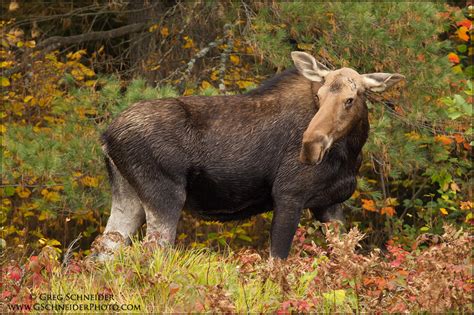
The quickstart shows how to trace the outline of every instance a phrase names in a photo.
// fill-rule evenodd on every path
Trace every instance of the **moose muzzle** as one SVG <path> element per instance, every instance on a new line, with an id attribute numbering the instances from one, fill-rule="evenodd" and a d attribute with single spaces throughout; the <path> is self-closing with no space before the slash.
<path id="1" fill-rule="evenodd" d="M 302 148 L 300 154 L 300 162 L 307 164 L 320 164 L 322 161 L 326 152 L 327 152 L 330 147 L 332 143 L 332 139 L 326 135 L 313 135 L 309 141 L 303 139 Z"/>

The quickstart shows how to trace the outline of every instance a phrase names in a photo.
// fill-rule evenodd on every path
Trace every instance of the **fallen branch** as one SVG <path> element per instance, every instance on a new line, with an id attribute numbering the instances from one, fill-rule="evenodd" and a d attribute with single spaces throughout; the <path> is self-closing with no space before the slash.
<path id="1" fill-rule="evenodd" d="M 146 23 L 137 23 L 129 25 L 106 31 L 89 32 L 84 34 L 65 37 L 59 36 L 55 36 L 48 38 L 37 45 L 37 49 L 43 49 L 48 48 L 52 46 L 56 49 L 62 46 L 80 43 L 88 41 L 104 40 L 119 37 L 133 33 L 141 31 L 150 25 Z"/>

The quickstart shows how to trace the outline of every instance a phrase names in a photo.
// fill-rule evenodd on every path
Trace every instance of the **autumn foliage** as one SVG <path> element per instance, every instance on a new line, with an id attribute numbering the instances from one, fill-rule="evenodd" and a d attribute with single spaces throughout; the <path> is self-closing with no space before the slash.
<path id="1" fill-rule="evenodd" d="M 2 302 L 33 304 L 33 292 L 57 292 L 61 286 L 73 282 L 79 286 L 68 290 L 114 291 L 119 302 L 137 302 L 139 294 L 145 297 L 141 304 L 147 311 L 164 312 L 210 311 L 215 312 L 442 312 L 449 311 L 472 312 L 471 235 L 474 221 L 472 197 L 473 31 L 473 9 L 440 3 L 270 2 L 188 2 L 178 3 L 150 1 L 143 19 L 132 16 L 139 8 L 127 1 L 64 5 L 64 1 L 56 0 L 55 12 L 37 10 L 40 2 L 12 1 L 1 5 L 6 13 L 1 22 L 0 70 L 2 181 L 0 187 L 0 240 L 2 272 L 1 295 Z M 363 73 L 378 71 L 404 73 L 407 83 L 380 96 L 368 95 L 371 129 L 355 194 L 345 203 L 348 233 L 343 236 L 316 223 L 305 212 L 290 259 L 286 263 L 269 262 L 266 252 L 271 212 L 244 222 L 224 224 L 200 221 L 184 212 L 179 226 L 177 244 L 183 249 L 144 254 L 139 244 L 124 250 L 114 262 L 102 267 L 84 262 L 93 239 L 102 232 L 110 210 L 110 194 L 99 141 L 101 132 L 117 114 L 138 100 L 189 95 L 207 95 L 243 93 L 290 65 L 289 51 L 308 51 L 330 68 L 351 67 Z M 123 283 L 130 283 L 131 296 L 117 292 Z M 183 261 L 178 273 L 172 273 L 170 267 L 177 260 Z M 149 265 L 164 267 L 169 273 L 148 269 Z M 219 279 L 218 274 L 228 275 L 230 282 Z"/>

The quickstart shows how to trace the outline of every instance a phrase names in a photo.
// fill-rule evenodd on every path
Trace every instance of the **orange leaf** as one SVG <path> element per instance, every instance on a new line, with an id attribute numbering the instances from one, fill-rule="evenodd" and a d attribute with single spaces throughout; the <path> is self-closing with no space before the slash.
<path id="1" fill-rule="evenodd" d="M 386 214 L 386 215 L 391 217 L 392 216 L 395 214 L 395 209 L 393 207 L 389 206 L 390 207 L 384 207 L 382 208 L 380 213 L 382 214 Z"/>
<path id="2" fill-rule="evenodd" d="M 444 135 L 439 135 L 435 137 L 435 139 L 436 141 L 441 143 L 445 145 L 450 145 L 453 141 L 452 139 Z"/>
<path id="3" fill-rule="evenodd" d="M 375 206 L 375 202 L 373 200 L 365 199 L 361 199 L 362 203 L 362 208 L 368 211 L 375 212 L 377 212 L 377 210 Z"/>
<path id="4" fill-rule="evenodd" d="M 464 26 L 462 26 L 456 31 L 457 37 L 464 41 L 469 41 L 468 28 Z"/>
<path id="5" fill-rule="evenodd" d="M 160 29 L 160 33 L 163 37 L 167 37 L 169 34 L 169 29 L 167 27 L 163 27 Z"/>
<path id="6" fill-rule="evenodd" d="M 460 62 L 460 59 L 458 55 L 454 53 L 449 53 L 448 56 L 448 60 L 451 62 L 456 64 Z"/>
<path id="7" fill-rule="evenodd" d="M 469 19 L 465 19 L 461 21 L 456 23 L 458 27 L 459 26 L 463 26 L 467 28 L 468 29 L 470 29 L 472 25 L 472 23 Z"/>
<path id="8" fill-rule="evenodd" d="M 460 205 L 461 210 L 468 210 L 473 208 L 473 203 L 470 201 L 462 201 L 461 200 Z"/>
<path id="9" fill-rule="evenodd" d="M 455 134 L 454 136 L 456 143 L 458 143 L 459 144 L 464 142 L 464 140 L 463 136 L 459 134 Z"/>

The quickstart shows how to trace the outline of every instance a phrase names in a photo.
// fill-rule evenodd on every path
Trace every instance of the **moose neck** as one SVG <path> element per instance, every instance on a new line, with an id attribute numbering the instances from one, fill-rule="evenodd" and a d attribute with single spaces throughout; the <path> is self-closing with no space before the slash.
<path id="1" fill-rule="evenodd" d="M 370 127 L 368 119 L 368 111 L 365 103 L 363 107 L 363 112 L 362 112 L 358 121 L 352 128 L 344 138 L 345 143 L 349 154 L 349 156 L 357 155 L 361 152 L 362 148 L 367 140 Z"/>
<path id="2" fill-rule="evenodd" d="M 265 81 L 257 88 L 247 93 L 248 96 L 255 98 L 255 97 L 266 100 L 275 100 L 280 105 L 285 107 L 292 106 L 290 107 L 298 106 L 307 107 L 316 110 L 313 93 L 317 92 L 321 85 L 318 83 L 313 83 L 299 74 L 297 70 L 293 68 L 294 69 L 289 69 Z"/>

